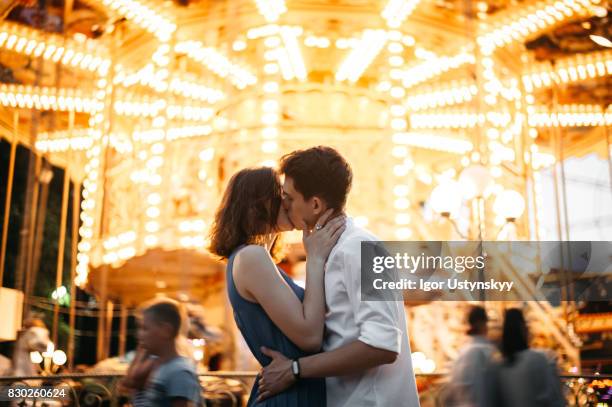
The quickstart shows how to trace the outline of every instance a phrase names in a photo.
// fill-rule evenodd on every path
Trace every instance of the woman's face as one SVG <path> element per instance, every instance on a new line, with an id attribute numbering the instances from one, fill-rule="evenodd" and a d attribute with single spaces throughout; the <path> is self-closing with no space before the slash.
<path id="1" fill-rule="evenodd" d="M 296 229 L 290 220 L 287 212 L 283 205 L 280 205 L 279 211 L 277 219 L 277 231 L 280 232 L 284 232 L 294 230 L 292 229 Z"/>

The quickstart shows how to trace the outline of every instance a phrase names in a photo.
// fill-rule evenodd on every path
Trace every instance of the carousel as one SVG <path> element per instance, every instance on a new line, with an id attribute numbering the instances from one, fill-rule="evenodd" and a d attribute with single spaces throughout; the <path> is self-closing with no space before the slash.
<path id="1" fill-rule="evenodd" d="M 608 216 L 612 188 L 610 80 L 612 69 L 610 6 L 605 0 L 435 0 L 243 0 L 221 1 L 197 0 L 0 0 L 0 138 L 10 145 L 7 186 L 0 263 L 0 279 L 10 271 L 19 275 L 13 292 L 3 291 L 3 297 L 17 305 L 16 329 L 29 314 L 41 236 L 37 235 L 45 192 L 45 176 L 53 166 L 64 172 L 54 300 L 44 303 L 54 314 L 50 337 L 57 340 L 58 315 L 65 309 L 71 332 L 65 347 L 69 366 L 74 366 L 75 316 L 88 306 L 82 302 L 60 303 L 60 288 L 74 300 L 81 289 L 93 297 L 97 308 L 96 360 L 101 361 L 126 354 L 127 318 L 140 303 L 160 295 L 203 307 L 211 331 L 190 336 L 220 339 L 225 370 L 251 370 L 225 298 L 224 265 L 207 252 L 208 231 L 226 182 L 238 169 L 251 166 L 275 166 L 282 154 L 321 143 L 336 148 L 352 165 L 355 179 L 346 209 L 356 221 L 385 240 L 420 241 L 576 240 L 568 186 L 572 180 L 567 162 L 586 159 L 595 161 L 601 216 Z M 611 313 L 585 319 L 568 290 L 554 304 L 535 295 L 543 281 L 500 259 L 495 273 L 519 281 L 532 298 L 524 304 L 537 341 L 556 352 L 566 373 L 581 373 L 581 333 L 612 330 Z M 417 373 L 437 375 L 456 357 L 465 333 L 464 315 L 473 298 L 460 302 L 406 302 L 409 330 L 422 333 L 411 338 Z M 16 270 L 5 269 L 13 179 L 18 146 L 29 151 L 25 207 Z M 304 259 L 299 233 L 289 235 L 287 265 L 297 279 L 303 277 Z M 497 327 L 506 304 L 496 302 L 487 309 Z M 598 236 L 582 236 L 582 240 L 607 240 Z M 119 329 L 117 345 L 110 338 Z"/>

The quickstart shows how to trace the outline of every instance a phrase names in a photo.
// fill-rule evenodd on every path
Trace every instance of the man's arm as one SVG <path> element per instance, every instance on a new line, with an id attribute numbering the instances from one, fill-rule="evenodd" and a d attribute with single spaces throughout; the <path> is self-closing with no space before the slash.
<path id="1" fill-rule="evenodd" d="M 394 352 L 373 347 L 358 340 L 331 351 L 317 354 L 298 359 L 300 370 L 300 378 L 316 378 L 349 375 L 385 364 L 393 363 L 399 355 Z M 279 352 L 262 347 L 262 353 L 272 358 L 272 362 L 264 368 L 259 380 L 259 393 L 258 402 L 289 388 L 295 381 L 291 366 L 292 361 Z"/>
<path id="2" fill-rule="evenodd" d="M 330 352 L 326 352 L 299 359 L 300 371 L 300 376 L 304 378 L 339 376 L 347 375 L 366 370 L 384 364 L 389 364 L 395 362 L 398 354 L 394 352 L 373 347 L 358 340 Z"/>

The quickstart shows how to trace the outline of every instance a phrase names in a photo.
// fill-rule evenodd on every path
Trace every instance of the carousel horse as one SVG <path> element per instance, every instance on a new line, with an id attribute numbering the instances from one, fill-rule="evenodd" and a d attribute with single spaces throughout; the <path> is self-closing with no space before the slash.
<path id="1" fill-rule="evenodd" d="M 0 376 L 34 376 L 39 374 L 35 366 L 30 359 L 30 353 L 35 351 L 42 352 L 46 351 L 47 347 L 50 342 L 49 336 L 49 332 L 42 320 L 38 319 L 34 319 L 25 322 L 24 327 L 18 334 L 14 347 L 11 360 L 5 357 L 0 360 Z"/>
<path id="2" fill-rule="evenodd" d="M 30 358 L 30 352 L 37 351 L 41 353 L 45 352 L 50 341 L 49 332 L 42 320 L 38 319 L 32 319 L 25 322 L 22 330 L 18 333 L 14 347 L 11 360 L 4 357 L 0 362 L 0 377 L 5 376 L 38 376 L 39 372 Z M 24 380 L 19 383 L 37 387 L 43 383 L 39 380 Z M 35 405 L 31 400 L 24 402 L 19 402 L 16 401 L 10 404 L 16 406 L 29 405 Z M 62 402 L 51 401 L 49 400 L 44 402 L 46 406 L 61 406 Z M 7 385 L 11 383 L 2 383 L 2 385 Z"/>

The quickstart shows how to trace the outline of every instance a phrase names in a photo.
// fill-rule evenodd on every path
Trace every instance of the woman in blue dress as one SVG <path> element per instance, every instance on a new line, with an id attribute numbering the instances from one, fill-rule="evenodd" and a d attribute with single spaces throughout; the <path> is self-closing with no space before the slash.
<path id="1" fill-rule="evenodd" d="M 325 317 L 324 276 L 324 265 L 328 255 L 344 229 L 345 218 L 341 217 L 330 219 L 331 211 L 323 215 L 316 231 L 310 231 L 303 225 L 292 225 L 282 204 L 282 188 L 278 174 L 274 169 L 263 167 L 241 170 L 231 178 L 216 214 L 211 233 L 211 252 L 227 260 L 226 276 L 228 293 L 233 309 L 235 321 L 252 353 L 261 365 L 266 366 L 271 360 L 260 351 L 264 347 L 277 350 L 293 360 L 320 351 L 323 338 Z M 249 399 L 248 406 L 267 407 L 326 407 L 325 379 L 299 379 L 287 391 L 258 403 L 258 386 L 256 380 Z M 303 229 L 303 241 L 306 252 L 306 290 L 300 287 L 276 265 L 280 249 L 279 234 L 297 228 Z"/>

